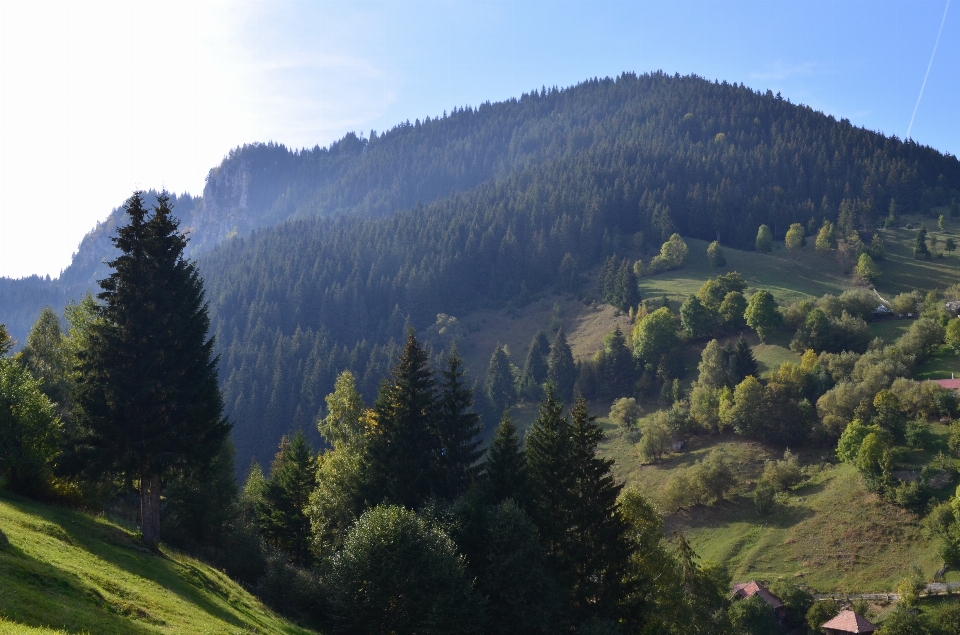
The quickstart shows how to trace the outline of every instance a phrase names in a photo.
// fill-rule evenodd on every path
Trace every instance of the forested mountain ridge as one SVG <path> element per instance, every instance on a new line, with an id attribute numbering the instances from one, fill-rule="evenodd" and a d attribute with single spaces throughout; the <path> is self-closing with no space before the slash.
<path id="1" fill-rule="evenodd" d="M 887 215 L 892 199 L 897 209 L 917 211 L 952 200 L 960 186 L 960 163 L 928 148 L 883 137 L 770 95 L 762 95 L 742 87 L 656 74 L 586 82 L 576 87 L 528 95 L 515 102 L 456 113 L 447 119 L 526 109 L 531 118 L 512 132 L 510 146 L 516 169 L 471 189 L 376 220 L 355 215 L 291 221 L 224 244 L 200 258 L 222 354 L 221 375 L 241 458 L 252 449 L 264 459 L 283 430 L 310 426 L 338 372 L 350 367 L 368 399 L 373 396 L 407 324 L 425 330 L 440 313 L 460 315 L 477 307 L 524 303 L 544 289 L 577 292 L 583 273 L 617 250 L 653 247 L 674 231 L 742 247 L 753 243 L 759 223 L 769 223 L 780 237 L 790 223 L 830 220 L 852 228 L 870 227 Z M 442 120 L 403 130 L 406 135 L 426 137 Z"/>
<path id="2" fill-rule="evenodd" d="M 368 398 L 374 394 L 407 324 L 424 330 L 440 312 L 456 315 L 477 307 L 524 303 L 543 289 L 577 292 L 583 273 L 617 250 L 654 248 L 673 231 L 742 248 L 752 245 L 759 223 L 769 224 L 778 239 L 791 223 L 818 224 L 824 217 L 846 229 L 871 227 L 893 208 L 920 213 L 959 197 L 960 163 L 929 148 L 878 134 L 741 85 L 657 73 L 590 80 L 567 89 L 545 89 L 503 102 L 464 109 L 364 138 L 351 134 L 329 147 L 293 152 L 277 144 L 256 144 L 237 149 L 209 173 L 202 202 L 176 203 L 206 284 L 221 360 L 221 379 L 228 411 L 234 422 L 241 467 L 251 454 L 268 458 L 282 432 L 312 423 L 338 372 L 352 368 Z M 89 244 L 105 246 L 105 236 L 94 235 Z"/>

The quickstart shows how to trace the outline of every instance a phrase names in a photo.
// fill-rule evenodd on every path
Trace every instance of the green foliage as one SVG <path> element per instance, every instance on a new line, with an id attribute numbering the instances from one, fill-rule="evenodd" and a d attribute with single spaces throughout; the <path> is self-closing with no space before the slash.
<path id="1" fill-rule="evenodd" d="M 481 632 L 482 604 L 472 587 L 463 557 L 459 556 L 452 540 L 432 523 L 419 517 L 413 512 L 397 506 L 377 506 L 365 512 L 347 535 L 343 548 L 332 560 L 327 583 L 329 587 L 333 633 L 411 632 L 458 633 Z"/>
<path id="2" fill-rule="evenodd" d="M 690 296 L 684 302 L 680 309 L 681 323 L 682 328 L 691 338 L 698 339 L 710 335 L 716 330 L 717 326 L 716 314 L 705 306 L 703 304 L 697 296 Z"/>
<path id="3" fill-rule="evenodd" d="M 840 438 L 836 450 L 837 457 L 842 461 L 855 462 L 859 453 L 862 444 L 867 435 L 873 431 L 872 427 L 864 425 L 859 419 L 855 419 L 848 424 Z"/>
<path id="4" fill-rule="evenodd" d="M 498 345 L 491 357 L 488 367 L 485 384 L 486 393 L 497 413 L 501 413 L 514 404 L 517 397 L 509 360 L 503 346 Z"/>
<path id="5" fill-rule="evenodd" d="M 639 377 L 636 361 L 618 324 L 615 330 L 604 338 L 604 346 L 595 356 L 593 362 L 597 373 L 599 384 L 597 392 L 601 399 L 612 400 L 634 394 L 636 390 L 636 383 Z"/>
<path id="6" fill-rule="evenodd" d="M 807 625 L 811 632 L 823 635 L 824 631 L 821 626 L 840 613 L 843 607 L 832 599 L 816 602 L 808 609 L 806 616 Z"/>
<path id="7" fill-rule="evenodd" d="M 633 352 L 637 358 L 654 362 L 659 361 L 660 357 L 674 349 L 679 343 L 674 317 L 668 307 L 662 307 L 637 321 L 633 331 Z"/>
<path id="8" fill-rule="evenodd" d="M 775 504 L 776 496 L 776 490 L 773 484 L 767 481 L 762 480 L 758 482 L 754 491 L 753 501 L 757 513 L 763 516 L 768 514 L 772 511 Z"/>
<path id="9" fill-rule="evenodd" d="M 176 474 L 168 481 L 165 492 L 165 504 L 166 514 L 161 523 L 161 535 L 164 540 L 195 552 L 212 554 L 215 561 L 223 561 L 229 556 L 226 552 L 232 545 L 228 538 L 238 517 L 238 491 L 234 461 L 235 451 L 232 443 L 226 438 L 218 452 L 208 464 L 192 471 Z"/>
<path id="10" fill-rule="evenodd" d="M 854 463 L 866 486 L 870 491 L 881 492 L 889 485 L 892 456 L 889 448 L 884 441 L 882 436 L 875 432 L 869 432 L 861 444 Z"/>
<path id="11" fill-rule="evenodd" d="M 802 224 L 798 223 L 794 223 L 790 225 L 785 237 L 785 244 L 787 249 L 794 250 L 802 248 L 806 245 L 806 233 Z"/>
<path id="12" fill-rule="evenodd" d="M 623 428 L 630 429 L 636 427 L 639 419 L 643 413 L 642 409 L 635 398 L 623 397 L 615 401 L 612 406 L 609 415 L 611 420 Z"/>
<path id="13" fill-rule="evenodd" d="M 707 257 L 712 267 L 717 268 L 723 268 L 726 264 L 726 258 L 718 241 L 712 241 L 707 248 Z"/>
<path id="14" fill-rule="evenodd" d="M 327 416 L 318 420 L 317 425 L 320 432 L 326 440 L 335 448 L 347 447 L 361 442 L 366 433 L 364 421 L 364 406 L 362 397 L 356 387 L 354 376 L 348 369 L 339 375 L 334 385 L 334 391 L 325 398 L 327 406 Z"/>
<path id="15" fill-rule="evenodd" d="M 653 272 L 657 272 L 669 270 L 681 267 L 688 253 L 689 249 L 679 233 L 674 233 L 670 237 L 661 247 L 660 253 L 651 260 L 650 268 Z"/>
<path id="16" fill-rule="evenodd" d="M 661 502 L 665 510 L 672 512 L 697 505 L 711 504 L 724 501 L 727 494 L 737 483 L 737 479 L 723 451 L 715 448 L 703 459 L 698 461 L 688 470 L 674 475 L 667 483 L 663 492 Z"/>
<path id="17" fill-rule="evenodd" d="M 957 355 L 960 355 L 960 318 L 953 318 L 948 323 L 945 330 L 945 343 L 952 348 Z"/>
<path id="18" fill-rule="evenodd" d="M 13 346 L 14 342 L 10 336 L 5 324 L 0 323 L 0 355 L 5 355 Z"/>
<path id="19" fill-rule="evenodd" d="M 833 223 L 825 219 L 818 233 L 815 244 L 816 251 L 825 252 L 835 248 L 835 233 Z"/>
<path id="20" fill-rule="evenodd" d="M 292 440 L 282 439 L 263 492 L 262 503 L 258 510 L 261 526 L 267 539 L 288 554 L 293 563 L 301 566 L 310 562 L 310 522 L 307 514 L 309 499 L 316 485 L 316 458 L 302 431 L 297 431 Z"/>
<path id="21" fill-rule="evenodd" d="M 697 297 L 702 301 L 704 305 L 713 310 L 719 310 L 723 301 L 728 297 L 729 293 L 734 292 L 741 294 L 746 288 L 746 283 L 739 272 L 734 271 L 726 274 L 722 274 L 714 278 L 708 279 L 700 288 L 697 293 Z"/>
<path id="22" fill-rule="evenodd" d="M 742 327 L 745 323 L 744 315 L 747 308 L 747 302 L 742 293 L 738 291 L 730 291 L 725 297 L 719 308 L 719 313 L 724 325 L 729 329 L 737 329 Z"/>
<path id="23" fill-rule="evenodd" d="M 78 426 L 82 432 L 73 439 L 66 463 L 74 472 L 120 474 L 140 480 L 142 535 L 150 547 L 159 539 L 161 476 L 171 470 L 205 466 L 219 450 L 231 427 L 223 415 L 223 403 L 217 382 L 216 366 L 202 282 L 195 265 L 182 257 L 186 242 L 163 194 L 158 199 L 158 205 L 149 216 L 139 191 L 125 205 L 129 223 L 119 228 L 113 241 L 122 253 L 108 264 L 115 271 L 99 283 L 104 290 L 98 297 L 104 302 L 97 320 L 90 325 L 87 348 L 81 355 L 81 372 L 77 390 Z"/>
<path id="24" fill-rule="evenodd" d="M 45 494 L 49 487 L 53 463 L 59 453 L 61 434 L 61 423 L 56 414 L 55 407 L 41 390 L 41 384 L 31 377 L 27 370 L 9 358 L 0 358 L 0 471 L 8 487 L 15 491 L 37 496 Z"/>
<path id="25" fill-rule="evenodd" d="M 562 329 L 559 329 L 552 345 L 548 362 L 548 371 L 547 375 L 548 381 L 553 383 L 558 394 L 564 401 L 568 401 L 572 398 L 574 385 L 577 379 L 578 371 L 564 333 Z"/>
<path id="26" fill-rule="evenodd" d="M 614 254 L 606 260 L 600 270 L 599 281 L 601 296 L 604 301 L 625 312 L 636 306 L 641 300 L 637 285 L 637 279 L 633 266 L 628 258 L 620 259 Z"/>
<path id="27" fill-rule="evenodd" d="M 65 419 L 72 408 L 74 381 L 73 367 L 76 361 L 61 327 L 59 318 L 51 307 L 44 307 L 27 337 L 26 345 L 17 357 L 18 361 L 25 366 L 30 374 L 40 382 L 40 389 L 55 406 L 61 419 Z"/>
<path id="28" fill-rule="evenodd" d="M 434 473 L 433 456 L 439 444 L 435 436 L 437 413 L 434 376 L 429 366 L 427 357 L 411 329 L 402 355 L 392 371 L 390 380 L 384 382 L 374 407 L 375 430 L 370 439 L 368 453 L 369 458 L 370 480 L 374 487 L 374 500 L 397 504 L 410 508 L 418 508 L 431 494 Z"/>
<path id="29" fill-rule="evenodd" d="M 526 458 L 516 428 L 509 416 L 505 415 L 499 425 L 488 450 L 483 468 L 483 472 L 486 488 L 491 500 L 496 503 L 510 499 L 522 504 L 526 503 L 528 480 Z"/>
<path id="30" fill-rule="evenodd" d="M 734 602 L 729 610 L 729 614 L 734 633 L 738 635 L 764 635 L 780 631 L 780 626 L 769 605 L 758 594 L 752 597 Z"/>
<path id="31" fill-rule="evenodd" d="M 929 260 L 931 256 L 926 240 L 927 232 L 925 227 L 921 226 L 917 234 L 916 243 L 913 252 L 914 259 L 922 259 Z"/>
<path id="32" fill-rule="evenodd" d="M 523 370 L 522 379 L 522 386 L 527 395 L 536 399 L 540 397 L 540 386 L 547 380 L 548 366 L 548 360 L 550 353 L 550 344 L 545 333 L 540 329 L 534 336 L 531 342 Z"/>
<path id="33" fill-rule="evenodd" d="M 770 293 L 764 290 L 760 290 L 751 297 L 744 315 L 747 324 L 757 332 L 761 342 L 765 342 L 767 337 L 782 324 L 783 318 L 774 298 Z"/>
<path id="34" fill-rule="evenodd" d="M 659 410 L 642 428 L 642 436 L 638 446 L 638 451 L 643 458 L 648 461 L 659 461 L 669 451 L 673 444 L 672 430 L 669 421 L 669 414 Z"/>
<path id="35" fill-rule="evenodd" d="M 880 269 L 868 253 L 862 253 L 859 257 L 855 272 L 858 278 L 867 283 L 874 283 L 880 276 Z"/>
<path id="36" fill-rule="evenodd" d="M 844 351 L 865 352 L 870 342 L 870 333 L 868 325 L 862 318 L 852 316 L 844 310 L 839 317 L 831 317 L 822 309 L 818 307 L 811 310 L 798 328 L 790 345 L 791 351 L 800 352 L 811 349 L 817 352 L 839 353 Z"/>
<path id="37" fill-rule="evenodd" d="M 776 492 L 785 491 L 800 483 L 803 479 L 798 457 L 789 450 L 784 451 L 783 460 L 778 460 L 768 461 L 765 466 L 761 477 L 761 481 L 771 484 Z"/>
<path id="38" fill-rule="evenodd" d="M 772 238 L 772 234 L 768 225 L 762 223 L 758 230 L 755 241 L 755 247 L 758 252 L 765 253 L 769 253 L 772 249 L 773 240 Z"/>
<path id="39" fill-rule="evenodd" d="M 463 493 L 475 480 L 478 472 L 477 463 L 482 455 L 480 435 L 481 431 L 480 417 L 471 410 L 473 406 L 473 393 L 466 385 L 462 361 L 455 347 L 448 356 L 445 367 L 441 372 L 440 390 L 437 406 L 436 434 L 440 449 L 435 451 L 436 473 L 434 480 L 434 491 L 437 495 L 451 499 Z"/>

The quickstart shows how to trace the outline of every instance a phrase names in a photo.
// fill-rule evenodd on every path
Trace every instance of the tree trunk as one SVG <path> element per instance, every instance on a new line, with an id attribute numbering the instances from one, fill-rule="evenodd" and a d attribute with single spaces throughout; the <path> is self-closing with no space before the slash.
<path id="1" fill-rule="evenodd" d="M 143 542 L 150 548 L 155 548 L 159 542 L 160 518 L 160 493 L 161 485 L 159 473 L 141 473 L 140 484 L 141 519 L 141 529 Z"/>

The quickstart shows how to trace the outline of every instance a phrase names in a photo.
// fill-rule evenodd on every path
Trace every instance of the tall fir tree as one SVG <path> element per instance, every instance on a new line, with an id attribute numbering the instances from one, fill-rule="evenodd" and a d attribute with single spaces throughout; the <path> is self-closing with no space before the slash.
<path id="1" fill-rule="evenodd" d="M 564 402 L 571 399 L 578 374 L 578 370 L 573 358 L 571 351 L 562 328 L 559 329 L 552 345 L 548 363 L 548 380 L 555 385 L 556 392 Z"/>
<path id="2" fill-rule="evenodd" d="M 516 399 L 516 392 L 509 359 L 502 345 L 498 345 L 491 357 L 488 368 L 485 385 L 487 395 L 497 414 L 501 414 L 508 408 L 513 405 Z"/>
<path id="3" fill-rule="evenodd" d="M 91 325 L 86 349 L 80 352 L 81 371 L 77 389 L 78 426 L 83 432 L 76 435 L 64 461 L 66 468 L 91 474 L 120 474 L 139 481 L 143 542 L 154 547 L 159 540 L 161 479 L 174 470 L 207 465 L 221 448 L 231 426 L 223 416 L 223 404 L 217 381 L 217 359 L 213 354 L 214 339 L 208 337 L 209 323 L 201 278 L 194 264 L 182 257 L 187 239 L 180 233 L 164 193 L 150 215 L 137 191 L 126 204 L 128 223 L 118 228 L 114 243 L 122 253 L 108 264 L 114 270 L 101 284 L 99 318 Z"/>
<path id="4" fill-rule="evenodd" d="M 380 501 L 416 509 L 432 494 L 434 473 L 433 459 L 439 450 L 439 443 L 435 435 L 437 412 L 434 377 L 429 365 L 427 356 L 411 328 L 401 357 L 391 372 L 391 377 L 382 385 L 374 407 L 375 428 L 370 440 L 369 453 L 370 480 L 376 490 L 374 497 Z"/>
<path id="5" fill-rule="evenodd" d="M 519 438 L 517 430 L 509 415 L 505 414 L 498 427 L 487 453 L 486 460 L 483 466 L 483 471 L 486 489 L 491 502 L 498 503 L 507 499 L 512 499 L 522 507 L 526 505 L 527 483 L 527 472 L 526 457 Z"/>
<path id="6" fill-rule="evenodd" d="M 565 570 L 566 533 L 571 509 L 570 495 L 573 485 L 573 475 L 570 470 L 573 451 L 570 422 L 563 412 L 563 403 L 552 384 L 548 383 L 544 400 L 540 404 L 537 418 L 527 436 L 525 453 L 527 464 L 531 515 L 540 530 L 542 541 L 556 570 Z"/>
<path id="7" fill-rule="evenodd" d="M 636 362 L 619 325 L 605 338 L 604 347 L 599 355 L 597 367 L 600 381 L 600 392 L 602 397 L 607 400 L 613 400 L 618 398 L 631 396 L 635 391 L 638 375 Z"/>
<path id="8" fill-rule="evenodd" d="M 316 458 L 302 431 L 298 430 L 291 441 L 283 438 L 271 469 L 270 477 L 266 480 L 259 511 L 260 523 L 266 538 L 288 553 L 293 563 L 302 566 L 309 563 L 311 537 L 310 522 L 306 512 L 310 496 L 316 485 Z"/>
<path id="9" fill-rule="evenodd" d="M 741 335 L 738 339 L 736 345 L 729 354 L 729 375 L 734 386 L 738 384 L 748 376 L 757 376 L 759 371 L 757 362 L 751 349 L 745 338 Z"/>
<path id="10" fill-rule="evenodd" d="M 571 436 L 572 442 L 570 466 L 571 480 L 569 527 L 563 549 L 573 578 L 572 604 L 581 622 L 592 617 L 615 618 L 618 604 L 623 595 L 622 582 L 630 552 L 628 537 L 629 527 L 621 513 L 617 502 L 622 486 L 616 483 L 611 471 L 614 461 L 597 456 L 597 448 L 604 435 L 594 416 L 590 415 L 585 400 L 579 398 L 571 409 Z"/>
<path id="11" fill-rule="evenodd" d="M 437 467 L 438 473 L 435 485 L 440 495 L 452 499 L 463 493 L 476 478 L 478 461 L 482 455 L 480 435 L 481 424 L 479 415 L 472 411 L 473 403 L 473 391 L 466 385 L 462 359 L 454 346 L 446 361 L 446 368 L 442 371 L 437 416 L 437 433 L 439 437 L 440 452 L 437 457 Z"/>
<path id="12" fill-rule="evenodd" d="M 548 368 L 548 360 L 550 352 L 550 344 L 546 335 L 542 330 L 538 330 L 530 344 L 522 375 L 523 391 L 529 396 L 539 399 L 539 388 L 547 378 Z"/>

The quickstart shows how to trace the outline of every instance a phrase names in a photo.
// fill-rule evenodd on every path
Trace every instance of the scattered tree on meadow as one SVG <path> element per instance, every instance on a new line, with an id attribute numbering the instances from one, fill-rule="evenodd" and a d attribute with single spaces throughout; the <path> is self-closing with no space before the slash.
<path id="1" fill-rule="evenodd" d="M 676 325 L 673 315 L 667 307 L 661 307 L 638 321 L 633 332 L 633 351 L 635 356 L 640 359 L 655 363 L 659 362 L 661 356 L 674 349 L 679 343 L 676 331 Z"/>
<path id="2" fill-rule="evenodd" d="M 782 324 L 783 317 L 771 293 L 761 289 L 751 297 L 744 315 L 748 326 L 756 331 L 761 341 L 765 343 L 768 336 Z"/>
<path id="3" fill-rule="evenodd" d="M 880 275 L 880 269 L 868 253 L 862 253 L 859 258 L 855 271 L 858 278 L 867 283 L 874 283 Z"/>
<path id="4" fill-rule="evenodd" d="M 707 252 L 707 257 L 712 267 L 717 268 L 723 268 L 726 264 L 726 260 L 725 255 L 718 241 L 715 240 L 708 245 Z"/>
<path id="5" fill-rule="evenodd" d="M 796 250 L 806 246 L 806 234 L 803 225 L 799 223 L 794 223 L 790 225 L 785 237 L 785 244 L 788 250 Z"/>
<path id="6" fill-rule="evenodd" d="M 697 339 L 710 335 L 715 331 L 717 326 L 715 317 L 715 313 L 705 306 L 697 296 L 693 295 L 686 299 L 680 309 L 681 325 L 684 331 L 692 338 Z"/>
<path id="7" fill-rule="evenodd" d="M 834 248 L 835 244 L 835 232 L 833 224 L 828 220 L 825 219 L 818 233 L 815 245 L 817 251 L 825 252 Z"/>
<path id="8" fill-rule="evenodd" d="M 913 252 L 914 259 L 931 259 L 931 254 L 926 241 L 927 231 L 925 227 L 921 226 L 920 230 L 918 231 L 915 246 Z"/>
<path id="9" fill-rule="evenodd" d="M 755 242 L 755 247 L 758 252 L 765 253 L 769 253 L 772 249 L 773 243 L 772 234 L 769 227 L 765 224 L 763 224 L 759 227 Z"/>

